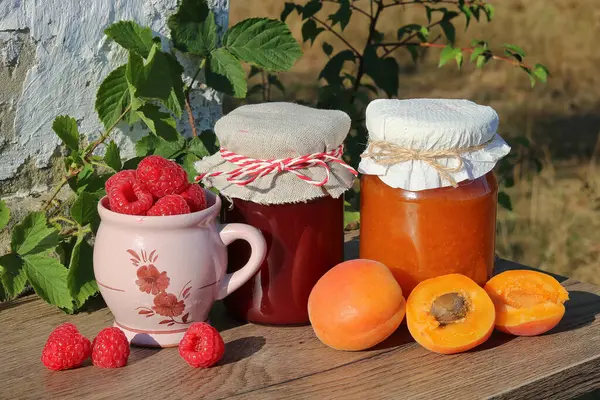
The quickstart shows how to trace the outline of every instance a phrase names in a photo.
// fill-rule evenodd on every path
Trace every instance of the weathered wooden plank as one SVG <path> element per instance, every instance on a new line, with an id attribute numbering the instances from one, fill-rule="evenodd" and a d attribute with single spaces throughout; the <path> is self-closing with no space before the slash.
<path id="1" fill-rule="evenodd" d="M 593 317 L 600 312 L 600 300 L 598 288 L 567 279 L 564 283 L 573 296 L 565 318 L 557 328 L 547 334 L 533 338 L 517 338 L 495 332 L 490 340 L 478 348 L 463 354 L 444 356 L 427 352 L 409 339 L 405 326 L 401 326 L 394 339 L 397 343 L 406 343 L 366 359 L 356 360 L 346 365 L 299 379 L 294 379 L 262 389 L 258 392 L 248 392 L 238 396 L 242 398 L 312 398 L 327 392 L 327 399 L 370 398 L 453 399 L 478 399 L 497 396 L 508 399 L 568 398 L 600 387 L 600 323 Z M 575 391 L 571 380 L 579 373 L 583 374 L 576 379 L 581 385 Z M 329 356 L 330 350 L 323 348 L 323 357 Z"/>
<path id="2" fill-rule="evenodd" d="M 268 327 L 249 324 L 241 326 L 224 316 L 221 304 L 217 304 L 211 320 L 220 328 L 228 351 L 219 366 L 206 370 L 193 370 L 181 360 L 176 349 L 159 350 L 134 348 L 128 367 L 117 370 L 102 370 L 90 365 L 74 370 L 55 373 L 46 370 L 38 360 L 47 334 L 58 324 L 69 320 L 76 323 L 84 334 L 91 338 L 102 328 L 110 325 L 112 318 L 108 309 L 101 309 L 89 314 L 66 316 L 31 296 L 0 307 L 0 398 L 83 398 L 87 399 L 159 397 L 165 399 L 177 399 L 186 397 L 214 399 L 232 396 L 246 398 L 442 398 L 462 399 L 487 397 L 512 398 L 531 398 L 546 397 L 567 398 L 599 387 L 600 325 L 594 318 L 600 311 L 600 288 L 566 279 L 564 284 L 571 293 L 571 301 L 567 303 L 567 314 L 559 326 L 548 334 L 534 338 L 516 338 L 496 333 L 481 347 L 465 354 L 446 356 L 429 353 L 413 342 L 404 325 L 388 340 L 373 350 L 361 352 L 342 352 L 329 349 L 316 339 L 310 327 Z M 522 267 L 515 264 L 501 261 L 497 265 L 499 270 Z M 349 257 L 355 256 L 356 242 L 349 244 Z"/>

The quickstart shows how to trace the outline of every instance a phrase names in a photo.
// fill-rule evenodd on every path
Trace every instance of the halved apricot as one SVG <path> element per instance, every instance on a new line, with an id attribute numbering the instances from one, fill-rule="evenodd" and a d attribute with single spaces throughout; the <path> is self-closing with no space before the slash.
<path id="1" fill-rule="evenodd" d="M 469 350 L 486 341 L 490 336 L 494 327 L 495 314 L 494 305 L 487 293 L 476 283 L 466 276 L 459 274 L 448 274 L 423 281 L 414 288 L 407 301 L 406 313 L 408 329 L 417 343 L 431 351 L 443 354 L 453 354 Z"/>
<path id="2" fill-rule="evenodd" d="M 317 337 L 326 345 L 339 350 L 362 350 L 372 347 L 386 339 L 398 328 L 405 315 L 405 300 L 402 294 L 402 290 L 391 272 L 384 264 L 369 260 L 359 259 L 341 263 L 330 270 L 320 279 L 311 291 L 308 302 L 308 310 L 310 321 Z"/>
<path id="3" fill-rule="evenodd" d="M 532 336 L 546 332 L 555 327 L 561 320 L 565 312 L 564 302 L 569 299 L 568 292 L 556 279 L 549 275 L 540 272 L 527 270 L 510 270 L 495 276 L 485 284 L 485 289 L 496 306 L 496 328 L 501 331 L 520 336 Z"/>

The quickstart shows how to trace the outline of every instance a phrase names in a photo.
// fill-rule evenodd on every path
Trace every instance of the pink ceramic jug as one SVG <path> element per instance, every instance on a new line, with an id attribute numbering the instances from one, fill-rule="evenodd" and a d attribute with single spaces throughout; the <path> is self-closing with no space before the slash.
<path id="1" fill-rule="evenodd" d="M 141 346 L 162 347 L 177 346 L 190 324 L 207 320 L 209 311 L 215 300 L 222 299 L 237 289 L 254 275 L 260 267 L 266 252 L 265 240 L 259 230 L 244 224 L 218 225 L 216 221 L 221 207 L 221 200 L 212 193 L 205 190 L 208 208 L 195 213 L 171 216 L 135 216 L 116 213 L 108 210 L 108 199 L 104 198 L 97 204 L 101 220 L 94 246 L 94 272 L 101 293 L 115 319 L 114 324 L 123 330 L 132 344 Z M 247 240 L 253 252 L 247 264 L 241 270 L 226 275 L 227 261 L 226 246 L 237 239 Z"/>

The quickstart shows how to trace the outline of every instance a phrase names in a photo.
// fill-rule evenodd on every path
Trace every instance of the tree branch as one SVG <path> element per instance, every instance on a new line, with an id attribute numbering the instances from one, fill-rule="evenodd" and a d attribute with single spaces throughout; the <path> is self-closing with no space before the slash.
<path id="1" fill-rule="evenodd" d="M 405 43 L 404 41 L 397 43 L 381 43 L 380 46 L 395 46 L 396 49 L 400 47 L 413 46 L 418 46 L 426 48 L 436 48 L 443 49 L 448 45 L 428 42 L 421 42 Z M 512 58 L 502 56 L 494 55 L 491 51 L 487 50 L 490 58 L 495 60 L 509 63 L 515 66 L 531 70 L 533 67 L 518 61 Z M 475 47 L 464 47 L 459 49 L 464 52 L 471 53 L 477 48 Z"/>
<path id="2" fill-rule="evenodd" d="M 383 8 L 387 8 L 401 5 L 422 4 L 451 4 L 458 5 L 460 1 L 456 0 L 438 0 L 440 1 L 432 0 L 414 0 L 410 1 L 400 1 L 384 5 Z M 466 1 L 463 3 L 467 6 L 481 3 L 481 1 L 475 1 Z"/>
<path id="3" fill-rule="evenodd" d="M 395 46 L 390 49 L 386 50 L 384 54 L 383 53 L 383 57 L 385 57 L 399 48 L 404 46 L 408 43 L 413 39 L 418 36 L 419 32 L 414 32 L 408 36 L 403 40 L 402 41 L 395 44 Z M 439 20 L 439 21 L 432 23 L 427 26 L 427 29 L 431 29 L 431 28 L 440 24 L 444 20 Z M 388 46 L 392 44 L 387 44 Z"/>
<path id="4" fill-rule="evenodd" d="M 350 4 L 350 8 L 366 16 L 367 17 L 371 18 L 371 17 L 367 12 L 356 6 L 352 4 Z M 340 5 L 340 2 L 335 0 L 323 0 L 323 2 L 328 2 Z"/>
<path id="5" fill-rule="evenodd" d="M 377 2 L 377 6 L 376 10 L 372 16 L 368 36 L 363 53 L 363 55 L 371 44 L 371 42 L 374 34 L 376 30 L 376 26 L 380 15 L 383 9 L 383 5 L 381 2 Z M 360 86 L 360 82 L 365 72 L 364 57 L 365 56 L 361 56 L 359 60 L 359 64 L 355 81 L 352 90 L 351 102 L 353 102 Z M 371 0 L 371 7 L 374 1 Z"/>
<path id="6" fill-rule="evenodd" d="M 309 18 L 320 24 L 326 29 L 334 34 L 339 39 L 351 50 L 356 54 L 356 56 L 360 57 L 361 55 L 356 48 L 351 45 L 342 35 L 337 32 L 330 26 L 316 17 L 312 16 Z"/>

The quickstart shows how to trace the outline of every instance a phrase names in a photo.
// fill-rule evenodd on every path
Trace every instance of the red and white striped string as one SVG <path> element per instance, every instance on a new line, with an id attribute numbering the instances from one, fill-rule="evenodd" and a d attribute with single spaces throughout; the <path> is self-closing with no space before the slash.
<path id="1" fill-rule="evenodd" d="M 194 180 L 199 181 L 207 177 L 214 177 L 222 175 L 228 175 L 227 180 L 235 184 L 242 186 L 248 185 L 257 179 L 272 173 L 285 172 L 290 172 L 306 182 L 314 185 L 320 187 L 328 183 L 330 176 L 330 167 L 327 163 L 335 163 L 339 164 L 351 172 L 355 176 L 359 175 L 356 170 L 344 162 L 341 158 L 343 154 L 343 146 L 341 145 L 337 148 L 328 152 L 315 153 L 297 157 L 293 157 L 282 159 L 261 160 L 243 156 L 222 148 L 220 150 L 221 157 L 226 161 L 234 164 L 240 167 L 228 172 L 217 172 L 200 174 Z M 324 169 L 325 173 L 325 177 L 319 181 L 315 180 L 298 171 L 314 167 L 320 167 Z"/>

